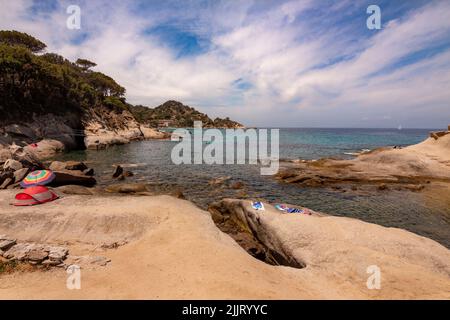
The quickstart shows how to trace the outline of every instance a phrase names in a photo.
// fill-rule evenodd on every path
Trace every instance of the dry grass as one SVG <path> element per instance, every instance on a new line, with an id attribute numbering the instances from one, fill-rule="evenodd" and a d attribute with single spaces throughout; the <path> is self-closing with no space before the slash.
<path id="1" fill-rule="evenodd" d="M 13 273 L 16 272 L 30 272 L 35 270 L 36 268 L 30 264 L 16 261 L 0 260 L 0 275 Z"/>

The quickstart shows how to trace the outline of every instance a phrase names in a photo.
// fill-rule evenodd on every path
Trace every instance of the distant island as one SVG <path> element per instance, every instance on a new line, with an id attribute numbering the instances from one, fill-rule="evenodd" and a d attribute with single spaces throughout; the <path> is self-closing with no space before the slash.
<path id="1" fill-rule="evenodd" d="M 126 89 L 109 76 L 91 69 L 97 64 L 84 58 L 73 62 L 55 53 L 44 53 L 46 46 L 43 42 L 28 34 L 16 31 L 0 31 L 0 111 L 3 115 L 0 119 L 0 149 L 13 145 L 24 147 L 33 146 L 32 150 L 41 158 L 49 157 L 57 152 L 75 149 L 102 149 L 109 145 L 122 144 L 134 140 L 167 138 L 167 134 L 157 131 L 161 127 L 192 127 L 195 120 L 201 120 L 204 127 L 235 128 L 242 127 L 241 124 L 228 118 L 223 119 L 219 118 L 211 119 L 207 115 L 179 102 L 170 100 L 154 108 L 145 107 L 141 105 L 135 106 L 127 102 L 125 95 Z"/>

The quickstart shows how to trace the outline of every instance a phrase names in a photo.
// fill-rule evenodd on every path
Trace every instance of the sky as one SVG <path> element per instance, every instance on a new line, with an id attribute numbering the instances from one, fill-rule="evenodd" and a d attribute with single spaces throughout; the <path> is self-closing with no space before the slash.
<path id="1" fill-rule="evenodd" d="M 295 127 L 443 128 L 450 124 L 450 1 L 411 0 L 407 1 L 345 0 L 338 1 L 318 0 L 275 1 L 263 0 L 104 1 L 0 0 L 0 29 L 26 32 L 47 43 L 47 52 L 55 52 L 73 61 L 81 57 L 98 63 L 95 70 L 109 75 L 127 89 L 126 98 L 131 103 L 154 107 L 168 100 L 178 100 L 214 117 L 229 117 L 248 126 Z M 366 23 L 368 5 L 379 5 L 381 12 L 381 29 L 368 29 Z M 68 5 L 78 5 L 81 10 L 81 29 L 67 29 L 66 22 L 70 15 L 66 12 Z"/>

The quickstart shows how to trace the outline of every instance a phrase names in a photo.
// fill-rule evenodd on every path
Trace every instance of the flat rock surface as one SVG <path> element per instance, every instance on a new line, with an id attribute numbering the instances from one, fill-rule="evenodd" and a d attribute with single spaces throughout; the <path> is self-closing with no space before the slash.
<path id="1" fill-rule="evenodd" d="M 9 190 L 0 192 L 0 233 L 17 237 L 18 241 L 67 242 L 71 255 L 101 257 L 112 261 L 99 269 L 81 269 L 81 290 L 66 290 L 67 272 L 59 268 L 44 272 L 18 272 L 0 276 L 0 298 L 95 299 L 289 299 L 410 298 L 450 298 L 450 282 L 449 278 L 450 254 L 447 249 L 433 241 L 399 229 L 386 228 L 352 219 L 337 217 L 321 217 L 301 215 L 282 215 L 268 207 L 266 211 L 254 214 L 274 239 L 283 243 L 283 248 L 306 263 L 303 269 L 269 265 L 252 257 L 233 240 L 216 227 L 209 214 L 187 201 L 167 196 L 68 196 L 48 204 L 25 208 L 11 207 L 8 203 L 13 194 Z M 365 269 L 371 265 L 379 265 L 382 273 L 381 290 L 369 290 L 366 285 L 369 276 Z M 123 245 L 113 249 L 101 249 L 102 244 L 125 241 Z M 98 247 L 101 253 L 93 253 L 79 248 L 87 244 Z M 94 263 L 104 263 L 105 259 L 93 258 Z"/>
<path id="2" fill-rule="evenodd" d="M 425 183 L 431 180 L 437 180 L 450 181 L 450 133 L 437 139 L 429 138 L 418 144 L 402 148 L 380 148 L 361 155 L 351 160 L 344 160 L 322 159 L 315 161 L 298 161 L 291 163 L 280 171 L 277 177 L 285 182 L 301 184 L 307 186 L 320 186 L 342 182 L 355 183 L 397 183 L 416 184 Z"/>

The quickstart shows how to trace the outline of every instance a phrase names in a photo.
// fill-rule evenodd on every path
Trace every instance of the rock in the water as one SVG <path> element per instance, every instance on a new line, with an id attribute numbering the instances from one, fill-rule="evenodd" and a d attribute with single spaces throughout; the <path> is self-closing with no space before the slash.
<path id="1" fill-rule="evenodd" d="M 90 168 L 86 168 L 88 169 L 83 170 L 83 174 L 85 174 L 87 176 L 94 176 L 95 172 L 94 173 L 94 169 Z"/>
<path id="2" fill-rule="evenodd" d="M 235 181 L 237 182 L 232 183 L 230 187 L 233 189 L 241 189 L 245 186 L 244 185 L 242 182 L 238 181 Z"/>
<path id="3" fill-rule="evenodd" d="M 76 170 L 83 171 L 89 168 L 82 162 L 76 161 L 69 161 L 65 162 L 57 161 L 53 161 L 49 167 L 50 170 L 55 171 L 72 170 Z"/>
<path id="4" fill-rule="evenodd" d="M 232 176 L 222 176 L 224 177 L 220 177 L 210 180 L 208 183 L 208 184 L 213 185 L 217 185 L 222 184 L 232 178 L 230 177 Z"/>
<path id="5" fill-rule="evenodd" d="M 174 192 L 174 196 L 178 198 L 179 199 L 186 199 L 186 198 L 182 191 L 181 190 L 177 190 Z"/>
<path id="6" fill-rule="evenodd" d="M 377 189 L 382 191 L 383 190 L 387 190 L 388 188 L 388 186 L 387 185 L 383 183 L 384 184 L 380 184 L 377 188 Z"/>
<path id="7" fill-rule="evenodd" d="M 14 172 L 14 182 L 17 183 L 21 181 L 25 178 L 29 171 L 29 169 L 27 168 L 23 168 Z"/>
<path id="8" fill-rule="evenodd" d="M 72 170 L 66 170 L 62 171 L 54 171 L 55 177 L 51 184 L 52 186 L 73 185 L 80 185 L 88 187 L 93 187 L 96 183 L 95 178 L 86 176 L 80 171 Z"/>
<path id="9" fill-rule="evenodd" d="M 124 171 L 123 176 L 126 177 L 130 177 L 134 176 L 133 172 L 129 171 Z"/>
<path id="10" fill-rule="evenodd" d="M 89 168 L 82 162 L 74 161 L 68 161 L 67 163 L 66 161 L 66 165 L 65 169 L 68 170 L 78 170 L 83 171 Z"/>
<path id="11" fill-rule="evenodd" d="M 66 166 L 65 162 L 58 161 L 54 161 L 50 164 L 49 168 L 50 170 L 55 171 L 65 170 L 66 168 Z"/>
<path id="12" fill-rule="evenodd" d="M 123 169 L 119 164 L 118 167 L 117 165 L 113 174 L 113 178 L 117 178 L 123 174 Z"/>
<path id="13" fill-rule="evenodd" d="M 23 168 L 23 165 L 18 161 L 13 159 L 9 159 L 4 163 L 3 168 L 5 170 L 12 169 L 10 170 L 16 171 Z"/>
<path id="14" fill-rule="evenodd" d="M 147 186 L 146 184 L 138 183 L 132 183 L 128 184 L 124 183 L 125 184 L 117 184 L 108 186 L 105 190 L 108 192 L 113 193 L 132 193 L 143 192 L 148 191 Z"/>

